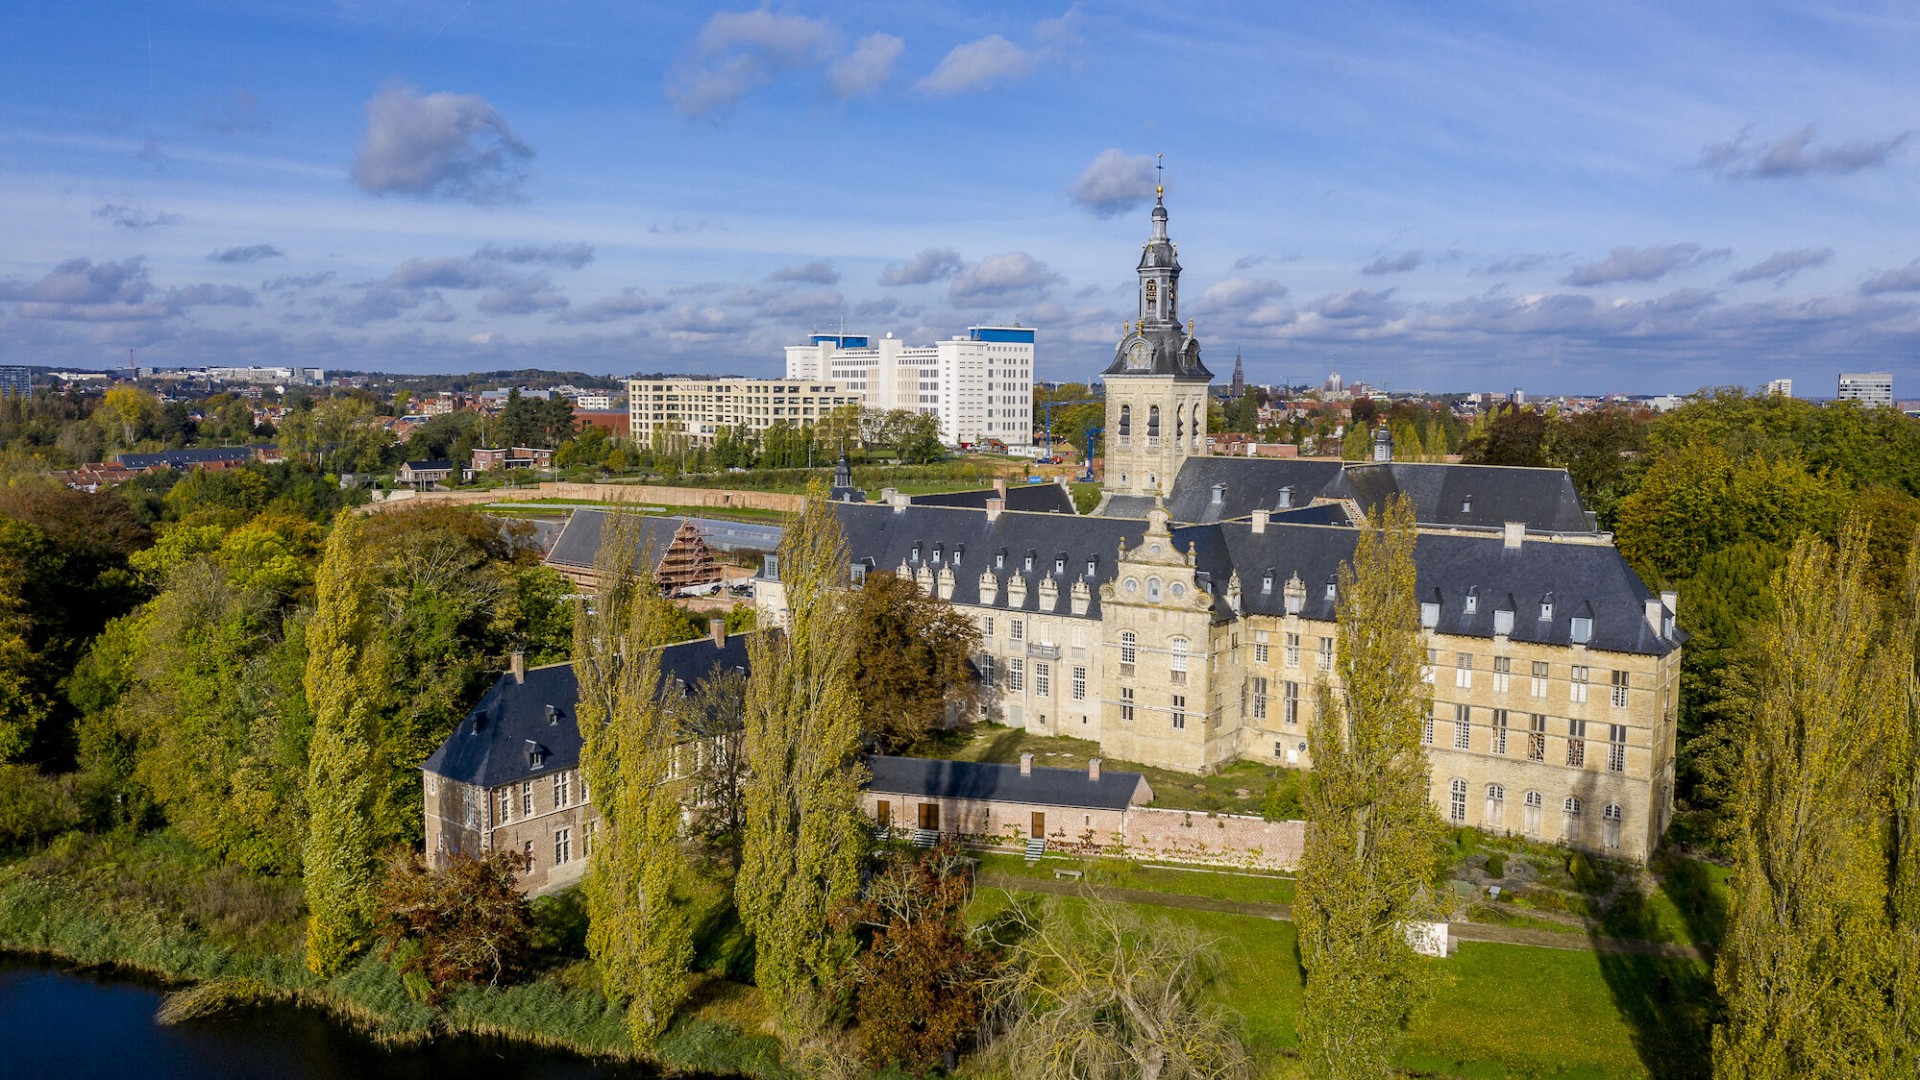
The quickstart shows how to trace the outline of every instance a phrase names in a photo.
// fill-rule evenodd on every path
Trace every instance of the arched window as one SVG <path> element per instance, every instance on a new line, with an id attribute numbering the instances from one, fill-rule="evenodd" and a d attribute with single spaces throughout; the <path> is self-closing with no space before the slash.
<path id="1" fill-rule="evenodd" d="M 1157 305 L 1158 301 L 1157 284 L 1154 280 L 1148 280 L 1145 285 L 1145 307 L 1144 316 L 1151 318 L 1158 316 Z"/>
<path id="2" fill-rule="evenodd" d="M 1489 829 L 1501 828 L 1503 824 L 1504 798 L 1504 786 L 1496 783 L 1487 785 L 1484 824 Z"/>
<path id="3" fill-rule="evenodd" d="M 1540 793 L 1536 791 L 1528 791 L 1524 797 L 1523 831 L 1529 834 L 1538 835 L 1540 831 L 1541 817 L 1543 806 L 1543 799 Z"/>
<path id="4" fill-rule="evenodd" d="M 1184 682 L 1184 677 L 1187 672 L 1190 647 L 1189 639 L 1183 637 L 1174 637 L 1169 640 L 1169 670 L 1174 674 L 1176 683 Z"/>
<path id="5" fill-rule="evenodd" d="M 1181 440 L 1184 436 L 1184 417 L 1179 409 L 1175 408 L 1175 437 L 1176 441 Z"/>
<path id="6" fill-rule="evenodd" d="M 1619 848 L 1621 826 L 1623 819 L 1623 809 L 1615 803 L 1607 803 L 1603 810 L 1603 846 L 1609 850 L 1615 850 Z"/>
<path id="7" fill-rule="evenodd" d="M 1120 410 L 1118 428 L 1118 433 L 1122 438 L 1130 436 L 1131 406 L 1123 404 Z"/>
<path id="8" fill-rule="evenodd" d="M 1157 438 L 1160 433 L 1160 408 L 1157 404 L 1149 406 L 1149 416 L 1146 435 L 1150 438 Z"/>
<path id="9" fill-rule="evenodd" d="M 1147 599 L 1150 601 L 1157 601 L 1161 599 L 1162 589 L 1162 582 L 1157 576 L 1147 578 Z"/>
<path id="10" fill-rule="evenodd" d="M 1449 818 L 1454 823 L 1464 823 L 1466 816 L 1466 812 L 1468 785 L 1466 780 L 1459 778 L 1454 778 L 1450 785 Z"/>
<path id="11" fill-rule="evenodd" d="M 1204 413 L 1202 404 L 1194 404 L 1192 408 L 1192 423 L 1190 428 L 1193 448 L 1197 449 L 1200 447 L 1204 424 Z"/>
<path id="12" fill-rule="evenodd" d="M 1136 662 L 1137 654 L 1137 636 L 1134 631 L 1128 630 L 1121 633 L 1119 641 L 1120 645 L 1120 660 L 1122 664 L 1130 667 Z"/>

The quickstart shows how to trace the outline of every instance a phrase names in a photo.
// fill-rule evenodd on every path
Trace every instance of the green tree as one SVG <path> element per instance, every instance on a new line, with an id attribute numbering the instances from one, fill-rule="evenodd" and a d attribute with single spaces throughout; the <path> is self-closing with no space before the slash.
<path id="1" fill-rule="evenodd" d="M 865 770 L 859 759 L 859 700 L 853 683 L 852 630 L 846 600 L 849 558 L 844 537 L 822 481 L 810 485 L 804 510 L 786 528 L 777 555 L 788 608 L 784 634 L 755 636 L 751 643 L 745 741 L 750 778 L 746 787 L 743 861 L 735 886 L 736 905 L 756 944 L 756 980 L 790 1028 L 810 1027 L 821 1019 L 815 988 L 832 983 L 852 952 L 849 936 L 830 927 L 833 911 L 856 892 L 868 831 L 858 800 Z"/>
<path id="2" fill-rule="evenodd" d="M 1531 407 L 1510 406 L 1499 410 L 1487 418 L 1485 427 L 1468 441 L 1463 449 L 1463 462 L 1473 464 L 1542 467 L 1547 465 L 1545 445 L 1548 426 L 1547 416 Z"/>
<path id="3" fill-rule="evenodd" d="M 1882 1076 L 1890 1070 L 1886 978 L 1894 959 L 1888 952 L 1888 878 L 1884 836 L 1885 752 L 1911 662 L 1911 640 L 1880 648 L 1886 627 L 1866 580 L 1865 526 L 1857 522 L 1847 529 L 1838 551 L 1815 537 L 1797 541 L 1775 585 L 1776 611 L 1738 667 L 1735 698 L 1743 719 L 1734 797 L 1734 875 L 1727 932 L 1718 954 L 1715 979 L 1726 1003 L 1726 1017 L 1713 1039 L 1715 1076 L 1730 1078 Z"/>
<path id="4" fill-rule="evenodd" d="M 1340 451 L 1342 459 L 1346 461 L 1367 461 L 1371 453 L 1371 432 L 1366 426 L 1355 423 L 1349 423 L 1341 440 Z"/>
<path id="5" fill-rule="evenodd" d="M 1547 430 L 1545 454 L 1549 464 L 1566 468 L 1585 507 L 1595 512 L 1602 528 L 1613 528 L 1620 502 L 1631 490 L 1630 461 L 1645 445 L 1647 425 L 1644 414 L 1621 408 L 1610 408 L 1559 417 Z"/>
<path id="6" fill-rule="evenodd" d="M 314 718 L 307 789 L 311 811 L 303 861 L 308 904 L 307 965 L 322 976 L 333 976 L 369 944 L 377 908 L 376 891 L 380 878 L 379 840 L 374 823 L 377 703 L 387 687 L 388 675 L 369 573 L 361 547 L 366 525 L 360 516 L 348 514 L 334 525 L 317 578 L 316 609 L 307 633 L 308 655 L 304 687 Z"/>
<path id="7" fill-rule="evenodd" d="M 1889 1026 L 1894 1055 L 1892 1074 L 1904 1077 L 1920 1076 L 1920 529 L 1909 534 L 1907 559 L 1900 598 L 1900 623 L 1895 627 L 1894 648 L 1906 650 L 1899 707 L 1889 740 L 1888 805 L 1889 954 L 1893 957 L 1890 985 L 1891 1012 Z"/>
<path id="8" fill-rule="evenodd" d="M 969 659 L 979 648 L 980 634 L 975 622 L 948 603 L 921 590 L 913 580 L 885 572 L 873 572 L 852 595 L 850 603 L 856 644 L 854 678 L 861 701 L 861 731 L 869 746 L 877 753 L 892 754 L 907 750 L 938 729 L 951 707 L 962 707 L 976 695 Z"/>
<path id="9" fill-rule="evenodd" d="M 1786 547 L 1806 531 L 1831 539 L 1837 532 L 1852 496 L 1844 480 L 1826 471 L 1813 472 L 1796 456 L 1742 458 L 1716 443 L 1693 443 L 1683 449 L 1663 452 L 1648 471 L 1638 489 L 1620 502 L 1615 540 L 1622 555 L 1650 582 L 1668 582 L 1690 577 L 1704 554 L 1746 539 Z"/>
<path id="10" fill-rule="evenodd" d="M 1420 674 L 1427 660 L 1415 592 L 1415 525 L 1405 499 L 1395 499 L 1375 528 L 1361 529 L 1352 561 L 1339 568 L 1335 671 L 1340 684 L 1319 683 L 1319 706 L 1307 733 L 1314 768 L 1305 778 L 1306 839 L 1299 870 L 1295 912 L 1306 979 L 1300 1021 L 1301 1048 L 1311 1075 L 1335 1078 L 1386 1077 L 1408 1017 L 1424 996 L 1426 980 L 1405 935 L 1408 922 L 1431 917 L 1420 898 L 1439 874 L 1439 822 L 1427 800 L 1428 765 L 1421 743 L 1422 725 L 1431 712 L 1431 690 Z"/>
<path id="11" fill-rule="evenodd" d="M 580 684 L 578 723 L 583 737 L 582 764 L 602 820 L 584 884 L 590 920 L 587 943 L 608 998 L 625 1004 L 628 1033 L 637 1047 L 650 1048 L 686 994 L 686 972 L 693 955 L 689 915 L 674 894 L 687 875 L 679 834 L 683 784 L 669 782 L 679 739 L 672 713 L 661 700 L 658 647 L 668 642 L 675 609 L 652 584 L 633 572 L 640 532 L 638 515 L 616 511 L 605 526 L 595 569 L 602 586 L 592 610 L 580 603 L 575 616 L 575 662 Z"/>

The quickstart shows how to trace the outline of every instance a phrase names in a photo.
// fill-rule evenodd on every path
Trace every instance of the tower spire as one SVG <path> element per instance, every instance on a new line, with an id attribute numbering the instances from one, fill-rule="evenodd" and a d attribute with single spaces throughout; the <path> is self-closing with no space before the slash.
<path id="1" fill-rule="evenodd" d="M 1156 153 L 1156 199 L 1157 203 L 1162 201 L 1164 196 L 1163 173 L 1163 153 Z"/>

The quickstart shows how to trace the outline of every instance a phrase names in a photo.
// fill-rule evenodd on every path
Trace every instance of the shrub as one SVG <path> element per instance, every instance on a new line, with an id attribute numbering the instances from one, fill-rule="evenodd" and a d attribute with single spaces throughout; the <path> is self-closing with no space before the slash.
<path id="1" fill-rule="evenodd" d="M 0 764 L 0 848 L 16 848 L 38 844 L 87 823 L 91 817 L 91 794 L 76 773 L 49 777 L 30 765 Z"/>
<path id="2" fill-rule="evenodd" d="M 1485 865 L 1485 873 L 1490 877 L 1497 879 L 1505 878 L 1506 864 L 1506 857 L 1504 853 L 1493 853 L 1488 856 Z"/>
<path id="3" fill-rule="evenodd" d="M 380 891 L 381 935 L 387 942 L 386 958 L 399 957 L 402 977 L 423 976 L 432 988 L 424 1000 L 435 1004 L 452 984 L 485 982 L 496 985 L 513 980 L 523 971 L 531 953 L 534 922 L 529 903 L 515 888 L 518 857 L 498 850 L 480 858 L 455 856 L 444 870 L 429 870 L 419 855 L 405 854 L 390 862 L 387 878 Z"/>

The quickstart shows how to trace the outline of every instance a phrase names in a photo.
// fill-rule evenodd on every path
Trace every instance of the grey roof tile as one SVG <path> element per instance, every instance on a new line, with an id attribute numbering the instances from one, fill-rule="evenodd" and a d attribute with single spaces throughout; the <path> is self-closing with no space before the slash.
<path id="1" fill-rule="evenodd" d="M 950 798 L 1079 808 L 1124 809 L 1133 803 L 1137 795 L 1144 800 L 1143 777 L 1138 773 L 1104 769 L 1098 780 L 1090 780 L 1088 770 L 1033 766 L 1030 776 L 1022 776 L 1018 765 L 882 756 L 867 757 L 870 774 L 869 791 L 926 798 Z"/>

